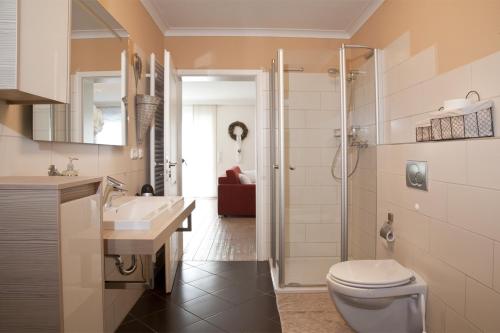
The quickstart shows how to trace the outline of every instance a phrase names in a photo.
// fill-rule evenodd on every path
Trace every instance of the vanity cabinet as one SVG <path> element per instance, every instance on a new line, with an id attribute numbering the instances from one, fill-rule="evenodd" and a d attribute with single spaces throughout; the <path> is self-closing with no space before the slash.
<path id="1" fill-rule="evenodd" d="M 11 103 L 22 103 L 26 104 L 43 103 L 68 103 L 69 60 L 70 44 L 70 24 L 71 0 L 0 0 L 0 100 L 5 100 Z"/>
<path id="2" fill-rule="evenodd" d="M 0 177 L 0 331 L 17 332 L 103 332 L 103 252 L 101 206 L 101 178 L 65 177 Z"/>

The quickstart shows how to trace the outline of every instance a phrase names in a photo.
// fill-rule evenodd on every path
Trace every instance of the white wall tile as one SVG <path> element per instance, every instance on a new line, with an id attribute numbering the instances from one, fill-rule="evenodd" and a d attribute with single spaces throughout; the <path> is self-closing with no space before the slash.
<path id="1" fill-rule="evenodd" d="M 286 241 L 291 242 L 301 242 L 305 241 L 305 227 L 307 227 L 303 224 L 287 224 L 287 227 L 285 228 L 286 232 Z"/>
<path id="2" fill-rule="evenodd" d="M 389 203 L 382 203 L 384 207 L 382 211 L 386 217 L 389 212 L 394 214 L 394 219 L 393 228 L 395 236 L 402 241 L 407 241 L 416 246 L 425 250 L 429 249 L 430 218 L 428 217 L 414 212 Z"/>
<path id="3" fill-rule="evenodd" d="M 288 89 L 291 91 L 335 91 L 338 89 L 336 87 L 338 80 L 336 76 L 327 75 L 322 73 L 288 73 Z"/>
<path id="4" fill-rule="evenodd" d="M 27 138 L 16 136 L 2 136 L 0 139 L 0 156 L 2 156 L 2 161 L 0 164 L 0 175 L 7 176 L 24 176 L 28 175 L 37 176 L 46 176 L 48 168 L 51 163 L 52 143 L 42 142 L 35 142 Z"/>
<path id="5" fill-rule="evenodd" d="M 495 290 L 499 292 L 500 292 L 500 243 L 496 242 L 495 241 L 494 250 L 494 278 L 493 285 Z"/>
<path id="6" fill-rule="evenodd" d="M 500 332 L 500 317 L 498 314 L 498 310 L 500 307 L 500 294 L 492 290 L 472 279 L 468 278 L 466 290 L 467 292 L 466 317 L 469 320 L 476 326 L 485 332 Z"/>
<path id="7" fill-rule="evenodd" d="M 332 131 L 328 129 L 291 129 L 286 131 L 286 135 L 288 138 L 288 145 L 291 147 L 329 147 L 334 145 L 334 139 Z"/>
<path id="8" fill-rule="evenodd" d="M 96 145 L 75 144 L 59 143 L 53 143 L 52 156 L 52 164 L 56 165 L 60 172 L 61 171 L 65 170 L 68 163 L 68 157 L 75 157 L 79 159 L 73 162 L 73 163 L 80 176 L 94 176 L 98 174 L 98 146 Z"/>
<path id="9" fill-rule="evenodd" d="M 407 187 L 405 176 L 386 173 L 380 173 L 380 185 L 382 192 L 381 200 L 387 200 L 407 209 L 415 211 L 418 204 L 418 213 L 440 220 L 446 220 L 447 216 L 447 184 L 442 182 L 431 180 L 429 182 L 429 191 L 421 191 Z"/>
<path id="10" fill-rule="evenodd" d="M 493 268 L 493 241 L 486 238 L 460 228 L 444 223 L 433 220 L 431 224 L 430 233 L 430 253 L 460 270 L 470 276 L 489 286 L 492 286 Z"/>
<path id="11" fill-rule="evenodd" d="M 322 148 L 310 148 L 290 147 L 288 150 L 288 154 L 291 165 L 298 166 L 318 166 L 322 165 Z"/>
<path id="12" fill-rule="evenodd" d="M 384 48 L 383 53 L 383 71 L 385 72 L 397 65 L 410 58 L 410 32 L 406 32 L 391 42 L 388 46 Z"/>
<path id="13" fill-rule="evenodd" d="M 482 332 L 463 317 L 447 307 L 446 312 L 446 328 L 445 333 L 477 333 Z"/>
<path id="14" fill-rule="evenodd" d="M 338 256 L 336 243 L 289 243 L 289 250 L 290 256 L 295 257 L 325 257 Z"/>
<path id="15" fill-rule="evenodd" d="M 322 92 L 321 95 L 321 109 L 324 110 L 340 110 L 340 94 L 337 92 Z"/>
<path id="16" fill-rule="evenodd" d="M 500 189 L 500 168 L 500 140 L 496 139 L 483 139 L 479 140 L 471 140 L 467 141 L 467 183 L 471 185 L 497 189 Z"/>
<path id="17" fill-rule="evenodd" d="M 450 71 L 449 71 L 423 83 L 422 86 L 422 95 L 423 111 L 425 112 L 438 110 L 443 105 L 445 100 L 461 98 L 464 98 L 467 93 L 471 88 L 471 65 L 466 65 Z"/>
<path id="18" fill-rule="evenodd" d="M 292 109 L 315 109 L 319 110 L 321 106 L 321 97 L 320 99 L 321 93 L 319 92 L 312 92 L 292 91 L 288 91 L 288 95 L 285 99 L 285 107 Z"/>
<path id="19" fill-rule="evenodd" d="M 306 110 L 286 109 L 285 112 L 285 128 L 306 128 L 305 124 L 306 124 Z"/>
<path id="20" fill-rule="evenodd" d="M 329 111 L 312 111 L 306 112 L 304 116 L 304 120 L 301 124 L 302 128 L 311 128 L 322 129 L 326 128 L 331 129 L 331 134 L 333 137 L 333 129 L 340 127 L 340 116 L 339 112 L 331 110 Z"/>
<path id="21" fill-rule="evenodd" d="M 448 184 L 448 221 L 455 225 L 490 238 L 500 241 L 500 225 L 499 221 L 500 211 L 500 191 L 461 185 Z"/>
<path id="22" fill-rule="evenodd" d="M 478 91 L 483 99 L 500 96 L 500 77 L 498 74 L 498 70 L 500 67 L 500 51 L 476 61 L 471 64 L 472 78 L 472 86 L 471 88 Z"/>
<path id="23" fill-rule="evenodd" d="M 428 332 L 437 333 L 443 333 L 445 330 L 446 306 L 444 302 L 432 293 L 428 291 L 427 295 L 426 316 L 426 323 Z"/>
<path id="24" fill-rule="evenodd" d="M 433 78 L 437 72 L 436 53 L 437 51 L 434 45 L 420 52 L 401 64 L 394 68 L 400 70 L 399 85 L 399 89 L 404 89 L 419 83 Z"/>
<path id="25" fill-rule="evenodd" d="M 317 205 L 297 205 L 288 207 L 288 219 L 289 223 L 294 224 L 320 223 L 321 219 L 321 206 Z"/>
<path id="26" fill-rule="evenodd" d="M 306 227 L 306 242 L 327 242 L 329 243 L 334 242 L 340 242 L 340 224 L 307 224 Z"/>
<path id="27" fill-rule="evenodd" d="M 427 283 L 429 287 L 429 291 L 442 299 L 445 303 L 456 311 L 461 314 L 465 314 L 465 305 L 466 297 L 465 293 L 466 279 L 466 275 L 458 270 L 452 267 L 446 263 L 434 257 L 427 251 L 416 250 L 411 254 L 413 255 L 411 267 L 417 271 Z"/>

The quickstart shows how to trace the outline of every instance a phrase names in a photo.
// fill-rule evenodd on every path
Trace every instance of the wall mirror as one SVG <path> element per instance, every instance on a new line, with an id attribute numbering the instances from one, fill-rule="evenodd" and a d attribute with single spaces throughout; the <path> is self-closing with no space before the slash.
<path id="1" fill-rule="evenodd" d="M 97 0 L 72 0 L 71 35 L 70 90 L 70 104 L 50 104 L 33 106 L 33 140 L 40 141 L 66 142 L 111 145 L 127 145 L 127 110 L 126 106 L 127 84 L 127 68 L 128 34 L 120 24 L 102 7 Z"/>

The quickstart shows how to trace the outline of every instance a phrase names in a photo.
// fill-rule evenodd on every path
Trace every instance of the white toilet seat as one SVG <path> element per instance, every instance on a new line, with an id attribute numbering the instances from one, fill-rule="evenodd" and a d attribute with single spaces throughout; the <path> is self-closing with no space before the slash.
<path id="1" fill-rule="evenodd" d="M 357 260 L 341 262 L 334 265 L 330 268 L 328 276 L 337 282 L 351 287 L 368 288 L 382 288 L 399 286 L 409 283 L 414 277 L 414 272 L 404 267 L 394 260 L 390 259 L 386 260 Z"/>
<path id="2" fill-rule="evenodd" d="M 399 282 L 384 284 L 358 284 L 350 282 L 339 280 L 332 276 L 328 276 L 329 279 L 338 283 L 349 287 L 358 288 L 372 289 L 387 288 L 395 287 L 407 284 L 411 282 L 414 278 L 415 277 L 409 278 L 411 279 L 401 281 Z"/>

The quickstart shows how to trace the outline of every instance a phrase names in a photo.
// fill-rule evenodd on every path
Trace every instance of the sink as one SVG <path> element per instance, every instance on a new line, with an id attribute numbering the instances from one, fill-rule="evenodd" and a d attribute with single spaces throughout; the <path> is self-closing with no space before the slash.
<path id="1" fill-rule="evenodd" d="M 103 210 L 103 221 L 104 229 L 119 230 L 149 230 L 158 216 L 166 212 L 179 202 L 183 201 L 183 197 L 177 196 L 139 197 L 124 196 L 113 200 L 113 206 Z"/>

